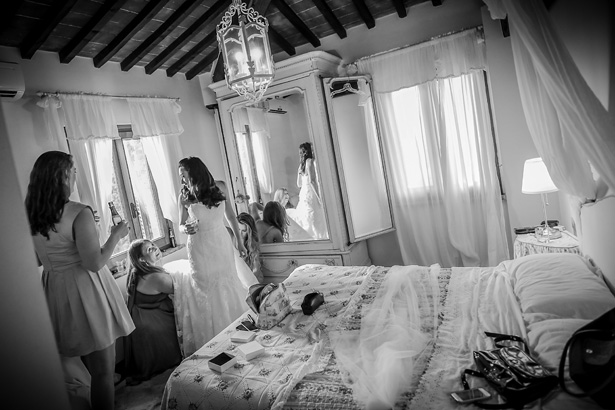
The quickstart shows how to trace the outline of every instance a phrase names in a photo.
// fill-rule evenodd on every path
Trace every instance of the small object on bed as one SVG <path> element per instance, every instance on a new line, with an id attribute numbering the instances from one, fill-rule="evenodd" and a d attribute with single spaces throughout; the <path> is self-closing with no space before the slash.
<path id="1" fill-rule="evenodd" d="M 257 342 L 253 341 L 241 346 L 237 349 L 242 356 L 248 361 L 260 355 L 265 351 L 264 347 Z"/>
<path id="2" fill-rule="evenodd" d="M 306 295 L 301 305 L 302 310 L 305 315 L 312 315 L 320 305 L 324 303 L 324 295 L 320 292 L 314 292 Z"/>
<path id="3" fill-rule="evenodd" d="M 243 330 L 239 330 L 237 331 L 231 335 L 231 341 L 234 342 L 246 343 L 251 341 L 255 338 L 256 334 L 255 332 Z"/>
<path id="4" fill-rule="evenodd" d="M 208 365 L 210 369 L 221 373 L 227 370 L 237 363 L 237 357 L 227 352 L 223 352 L 208 361 Z"/>

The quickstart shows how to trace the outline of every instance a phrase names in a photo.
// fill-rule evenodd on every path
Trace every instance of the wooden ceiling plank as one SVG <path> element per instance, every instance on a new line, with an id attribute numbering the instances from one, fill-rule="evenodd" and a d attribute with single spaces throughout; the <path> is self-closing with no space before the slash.
<path id="1" fill-rule="evenodd" d="M 272 2 L 275 6 L 294 27 L 300 32 L 303 37 L 307 40 L 315 47 L 320 47 L 320 41 L 313 33 L 309 28 L 297 15 L 284 0 L 272 0 Z"/>
<path id="2" fill-rule="evenodd" d="M 404 19 L 407 15 L 407 11 L 405 7 L 404 2 L 403 0 L 393 0 L 393 3 L 399 17 Z"/>
<path id="3" fill-rule="evenodd" d="M 75 37 L 70 40 L 68 44 L 59 51 L 60 62 L 66 64 L 70 62 L 92 39 L 95 35 L 99 33 L 105 25 L 121 8 L 127 0 L 106 0 L 96 13 L 80 31 Z"/>
<path id="4" fill-rule="evenodd" d="M 179 24 L 184 19 L 201 4 L 201 0 L 186 0 L 182 5 L 175 10 L 172 15 L 168 18 L 136 49 L 120 63 L 122 71 L 128 71 L 146 55 L 150 51 L 173 31 Z"/>
<path id="5" fill-rule="evenodd" d="M 369 30 L 375 26 L 375 20 L 364 1 L 365 0 L 353 0 L 354 5 L 355 5 L 360 16 L 368 28 Z"/>
<path id="6" fill-rule="evenodd" d="M 115 38 L 99 53 L 93 58 L 94 65 L 97 69 L 101 67 L 107 62 L 139 31 L 163 8 L 167 0 L 150 0 L 145 6 Z"/>
<path id="7" fill-rule="evenodd" d="M 281 48 L 289 55 L 291 56 L 296 54 L 296 51 L 293 45 L 291 44 L 281 35 L 270 25 L 268 31 L 269 36 L 270 40 L 276 44 Z"/>
<path id="8" fill-rule="evenodd" d="M 231 0 L 219 0 L 213 5 L 187 29 L 172 43 L 162 51 L 159 55 L 146 65 L 145 70 L 146 74 L 151 74 L 169 59 L 175 53 L 195 36 L 200 33 L 202 28 L 217 20 L 219 15 L 231 4 Z"/>
<path id="9" fill-rule="evenodd" d="M 56 0 L 50 7 L 41 22 L 37 25 L 38 29 L 32 30 L 20 45 L 20 50 L 22 58 L 26 59 L 30 59 L 34 54 L 46 40 L 54 29 L 66 15 L 77 1 L 78 0 Z"/>
<path id="10" fill-rule="evenodd" d="M 23 0 L 15 0 L 7 2 L 3 2 L 2 8 L 2 13 L 0 16 L 0 32 L 9 24 L 9 22 L 13 21 L 15 15 L 17 11 L 23 2 Z"/>
<path id="11" fill-rule="evenodd" d="M 204 71 L 210 64 L 218 58 L 219 50 L 216 46 L 216 49 L 209 54 L 202 60 L 189 70 L 185 75 L 187 80 L 191 80 L 197 75 Z"/>
<path id="12" fill-rule="evenodd" d="M 345 38 L 347 36 L 345 28 L 335 15 L 331 9 L 324 0 L 312 0 L 314 4 L 324 17 L 333 29 L 341 39 Z M 403 0 L 399 0 L 402 1 L 403 5 Z"/>
<path id="13" fill-rule="evenodd" d="M 271 0 L 254 0 L 252 7 L 253 7 L 255 11 L 257 11 L 260 15 L 265 16 L 271 2 Z"/>
<path id="14" fill-rule="evenodd" d="M 166 71 L 168 77 L 172 77 L 178 72 L 187 64 L 193 60 L 195 56 L 208 48 L 212 44 L 216 41 L 217 32 L 214 30 L 210 33 L 202 40 L 190 50 L 184 54 L 181 58 L 170 67 Z"/>

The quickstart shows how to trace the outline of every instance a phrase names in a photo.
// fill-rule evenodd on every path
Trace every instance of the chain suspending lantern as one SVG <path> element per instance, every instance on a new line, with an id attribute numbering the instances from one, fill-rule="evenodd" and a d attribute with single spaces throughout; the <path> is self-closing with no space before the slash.
<path id="1" fill-rule="evenodd" d="M 234 0 L 216 28 L 218 42 L 224 63 L 225 76 L 228 87 L 252 102 L 259 101 L 274 78 L 274 65 L 268 38 L 268 21 L 251 7 L 248 7 L 239 0 Z"/>

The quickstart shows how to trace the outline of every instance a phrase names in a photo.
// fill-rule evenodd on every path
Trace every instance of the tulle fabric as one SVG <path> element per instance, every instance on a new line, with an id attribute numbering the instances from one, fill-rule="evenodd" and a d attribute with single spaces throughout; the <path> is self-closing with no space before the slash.
<path id="1" fill-rule="evenodd" d="M 403 392 L 417 385 L 419 375 L 413 371 L 414 364 L 434 341 L 437 321 L 437 312 L 439 292 L 437 278 L 440 266 L 434 264 L 431 268 L 414 266 L 395 266 L 391 268 L 380 288 L 372 304 L 363 306 L 363 315 L 360 329 L 355 331 L 332 331 L 330 337 L 338 364 L 342 370 L 344 383 L 352 389 L 356 400 L 369 410 L 393 408 Z"/>

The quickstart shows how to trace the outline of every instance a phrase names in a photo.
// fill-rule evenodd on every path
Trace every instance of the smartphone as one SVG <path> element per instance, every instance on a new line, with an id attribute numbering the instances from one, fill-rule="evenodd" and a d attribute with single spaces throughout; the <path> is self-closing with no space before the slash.
<path id="1" fill-rule="evenodd" d="M 457 391 L 451 393 L 452 398 L 459 403 L 464 404 L 488 399 L 492 395 L 488 391 L 483 388 L 473 388 L 473 389 Z"/>
<path id="2" fill-rule="evenodd" d="M 252 331 L 257 329 L 256 325 L 252 322 L 250 321 L 242 321 L 241 324 L 236 327 L 237 330 Z"/>

